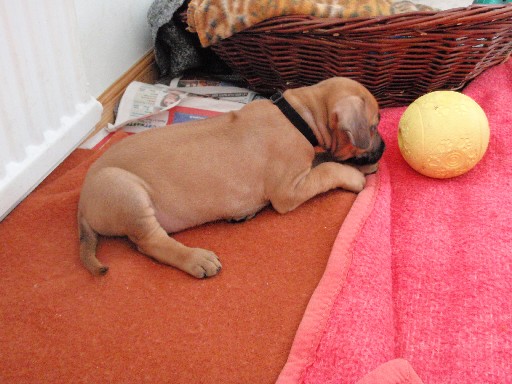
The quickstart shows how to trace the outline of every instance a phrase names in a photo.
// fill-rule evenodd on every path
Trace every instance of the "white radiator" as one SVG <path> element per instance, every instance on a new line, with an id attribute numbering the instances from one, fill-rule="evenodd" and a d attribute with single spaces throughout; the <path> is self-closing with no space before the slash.
<path id="1" fill-rule="evenodd" d="M 0 0 L 0 221 L 62 161 L 87 135 L 99 120 L 102 110 L 101 104 L 88 94 L 86 81 L 77 33 L 74 3 L 69 0 Z"/>

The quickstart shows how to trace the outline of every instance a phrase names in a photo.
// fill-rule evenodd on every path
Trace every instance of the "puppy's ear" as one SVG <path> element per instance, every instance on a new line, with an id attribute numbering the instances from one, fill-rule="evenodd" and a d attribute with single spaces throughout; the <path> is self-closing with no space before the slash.
<path id="1" fill-rule="evenodd" d="M 331 118 L 332 127 L 340 130 L 346 133 L 350 140 L 352 145 L 361 149 L 368 149 L 371 144 L 371 132 L 369 126 L 369 122 L 367 117 L 364 99 L 358 96 L 346 96 L 338 101 L 335 106 Z"/>

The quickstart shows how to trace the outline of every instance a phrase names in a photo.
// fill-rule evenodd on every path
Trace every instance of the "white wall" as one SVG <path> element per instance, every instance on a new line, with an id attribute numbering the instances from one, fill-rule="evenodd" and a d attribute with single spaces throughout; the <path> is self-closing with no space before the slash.
<path id="1" fill-rule="evenodd" d="M 125 72 L 149 51 L 153 45 L 146 17 L 147 11 L 153 0 L 74 0 L 78 24 L 78 32 L 87 79 L 91 95 L 98 97 Z"/>

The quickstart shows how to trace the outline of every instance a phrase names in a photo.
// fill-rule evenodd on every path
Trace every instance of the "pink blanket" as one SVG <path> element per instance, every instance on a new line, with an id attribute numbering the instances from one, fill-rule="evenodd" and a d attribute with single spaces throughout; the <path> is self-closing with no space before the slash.
<path id="1" fill-rule="evenodd" d="M 278 383 L 459 383 L 503 383 L 512 381 L 512 64 L 510 60 L 505 64 L 492 68 L 471 83 L 464 91 L 481 105 L 490 120 L 491 136 L 488 151 L 480 163 L 468 173 L 456 178 L 444 180 L 430 179 L 415 172 L 403 161 L 397 146 L 397 125 L 404 108 L 383 109 L 380 128 L 387 143 L 387 150 L 378 173 L 370 178 L 369 184 L 356 200 L 338 235 L 324 275 L 311 300 L 295 338 L 287 363 L 281 373 Z"/>

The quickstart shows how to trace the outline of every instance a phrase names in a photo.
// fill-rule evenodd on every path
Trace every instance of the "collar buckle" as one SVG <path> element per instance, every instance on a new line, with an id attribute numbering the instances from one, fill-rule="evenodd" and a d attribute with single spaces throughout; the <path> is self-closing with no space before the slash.
<path id="1" fill-rule="evenodd" d="M 270 98 L 270 100 L 273 104 L 277 104 L 278 103 L 284 98 L 283 93 L 282 91 L 278 90 L 277 92 L 273 94 Z"/>

